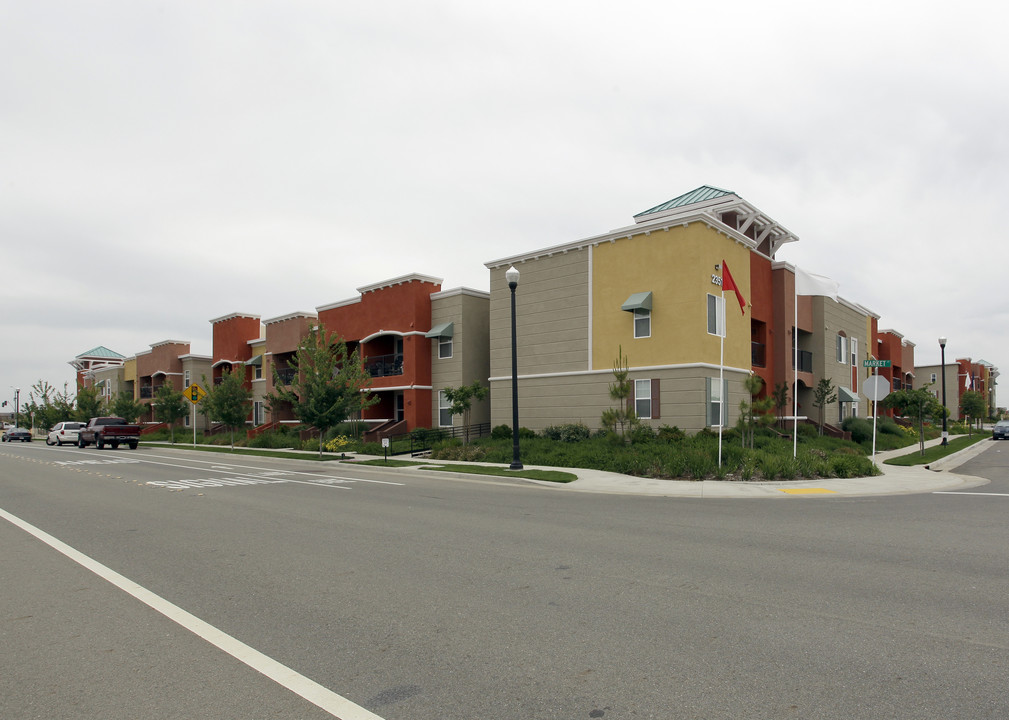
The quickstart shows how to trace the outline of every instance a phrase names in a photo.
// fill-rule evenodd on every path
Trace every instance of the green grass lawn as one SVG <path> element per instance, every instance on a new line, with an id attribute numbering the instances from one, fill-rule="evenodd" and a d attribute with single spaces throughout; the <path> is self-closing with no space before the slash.
<path id="1" fill-rule="evenodd" d="M 979 431 L 972 436 L 960 436 L 949 440 L 947 446 L 937 445 L 926 448 L 923 455 L 917 446 L 908 454 L 886 460 L 884 464 L 899 466 L 912 466 L 928 464 L 961 450 L 988 439 L 989 435 Z"/>

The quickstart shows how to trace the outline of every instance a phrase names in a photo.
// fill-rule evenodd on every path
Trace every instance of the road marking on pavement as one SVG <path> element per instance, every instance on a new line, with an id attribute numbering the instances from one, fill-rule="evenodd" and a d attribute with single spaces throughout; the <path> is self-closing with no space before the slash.
<path id="1" fill-rule="evenodd" d="M 0 508 L 0 516 L 163 615 L 236 659 L 341 720 L 384 720 L 379 716 L 371 712 L 260 652 L 114 571 L 36 527 Z"/>
<path id="2" fill-rule="evenodd" d="M 781 489 L 781 491 L 787 494 L 799 495 L 804 494 L 837 494 L 836 491 L 820 488 L 795 488 L 793 489 Z"/>
<path id="3" fill-rule="evenodd" d="M 978 492 L 956 491 L 936 491 L 932 494 L 966 495 L 992 496 L 1009 497 L 1009 493 L 986 493 Z"/>

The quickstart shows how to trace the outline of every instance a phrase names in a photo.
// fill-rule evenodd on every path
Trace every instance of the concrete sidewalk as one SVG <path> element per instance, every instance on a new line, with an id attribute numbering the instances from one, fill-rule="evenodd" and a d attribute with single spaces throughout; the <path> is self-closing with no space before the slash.
<path id="1" fill-rule="evenodd" d="M 988 479 L 946 472 L 942 467 L 955 467 L 985 450 L 989 445 L 987 441 L 982 441 L 932 464 L 929 469 L 925 466 L 903 467 L 882 464 L 886 459 L 914 452 L 914 447 L 875 454 L 875 460 L 883 474 L 878 476 L 846 479 L 835 478 L 812 480 L 757 482 L 708 480 L 694 481 L 651 479 L 590 470 L 568 469 L 578 475 L 578 480 L 559 487 L 575 491 L 622 494 L 634 494 L 677 497 L 726 498 L 849 497 L 922 493 L 962 490 L 988 484 Z M 926 442 L 926 448 L 938 444 L 940 440 Z"/>

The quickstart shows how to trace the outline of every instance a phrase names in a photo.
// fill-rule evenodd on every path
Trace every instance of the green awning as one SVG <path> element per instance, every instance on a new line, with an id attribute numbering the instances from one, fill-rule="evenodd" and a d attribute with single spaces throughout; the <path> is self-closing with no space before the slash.
<path id="1" fill-rule="evenodd" d="M 652 292 L 648 292 L 644 292 L 632 294 L 623 304 L 621 308 L 624 311 L 632 312 L 636 310 L 652 310 Z"/>
<path id="2" fill-rule="evenodd" d="M 247 366 L 262 366 L 263 362 L 263 355 L 259 355 L 243 363 Z"/>
<path id="3" fill-rule="evenodd" d="M 441 337 L 449 338 L 453 337 L 454 326 L 453 322 L 448 322 L 437 325 L 424 335 L 428 338 L 443 338 Z"/>
<path id="4" fill-rule="evenodd" d="M 838 390 L 839 402 L 860 402 L 859 396 L 855 393 L 848 389 L 843 387 L 839 387 Z"/>

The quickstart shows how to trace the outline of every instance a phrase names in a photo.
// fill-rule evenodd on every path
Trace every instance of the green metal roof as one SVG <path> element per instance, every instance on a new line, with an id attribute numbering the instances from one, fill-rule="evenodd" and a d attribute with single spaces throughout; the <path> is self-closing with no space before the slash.
<path id="1" fill-rule="evenodd" d="M 437 325 L 424 335 L 428 338 L 434 338 L 445 337 L 449 338 L 453 337 L 454 329 L 454 322 L 448 322 Z"/>
<path id="2" fill-rule="evenodd" d="M 89 351 L 82 353 L 77 356 L 79 358 L 101 358 L 124 359 L 126 357 L 103 346 L 98 346 Z"/>
<path id="3" fill-rule="evenodd" d="M 652 291 L 638 293 L 632 294 L 623 304 L 621 310 L 632 312 L 636 310 L 652 310 Z"/>
<path id="4" fill-rule="evenodd" d="M 710 186 L 705 185 L 652 208 L 637 214 L 633 217 L 638 218 L 647 215 L 690 205 L 734 194 L 733 192 Z"/>

